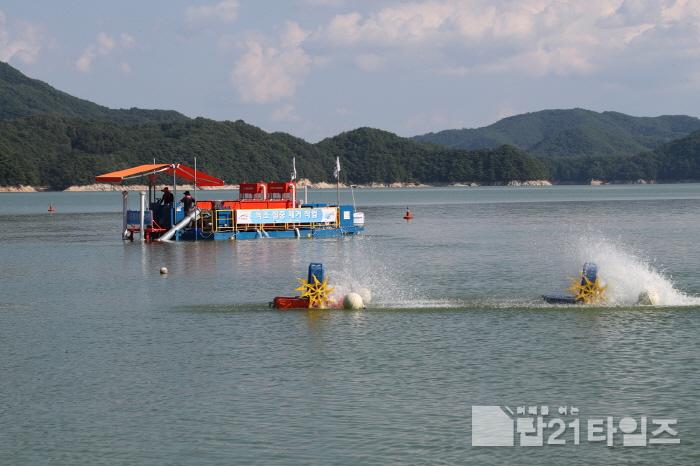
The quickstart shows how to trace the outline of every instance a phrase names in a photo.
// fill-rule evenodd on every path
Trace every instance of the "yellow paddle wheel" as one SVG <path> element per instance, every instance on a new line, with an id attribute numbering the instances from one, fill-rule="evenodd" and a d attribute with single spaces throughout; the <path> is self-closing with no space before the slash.
<path id="1" fill-rule="evenodd" d="M 574 296 L 577 301 L 586 304 L 600 304 L 606 301 L 605 293 L 607 289 L 607 285 L 603 285 L 597 275 L 594 280 L 590 280 L 585 274 L 581 273 L 578 279 L 574 278 L 571 279 L 571 283 L 568 289 Z"/>
<path id="2" fill-rule="evenodd" d="M 312 282 L 302 278 L 297 279 L 301 285 L 294 290 L 301 291 L 301 298 L 308 298 L 309 308 L 326 309 L 330 300 L 330 295 L 334 288 L 328 285 L 328 279 L 324 278 L 321 282 L 314 273 L 312 276 Z"/>

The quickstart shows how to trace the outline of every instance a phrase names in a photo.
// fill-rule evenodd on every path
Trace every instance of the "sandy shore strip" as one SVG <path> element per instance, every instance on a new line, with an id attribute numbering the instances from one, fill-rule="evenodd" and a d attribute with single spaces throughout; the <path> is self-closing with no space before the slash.
<path id="1" fill-rule="evenodd" d="M 133 184 L 125 185 L 105 183 L 94 183 L 96 184 L 84 185 L 76 185 L 68 187 L 63 191 L 68 192 L 91 192 L 114 191 L 148 191 L 148 185 L 140 184 Z M 217 187 L 198 187 L 197 191 L 206 190 L 229 190 L 238 189 L 238 184 L 234 185 L 225 185 Z M 181 192 L 185 190 L 195 190 L 192 184 L 177 184 L 177 191 Z M 159 192 L 165 185 L 172 189 L 172 185 L 159 184 L 155 186 Z"/>
<path id="2" fill-rule="evenodd" d="M 20 193 L 39 192 L 46 191 L 50 190 L 46 187 L 42 187 L 25 185 L 20 185 L 16 186 L 0 186 L 0 193 L 4 192 L 5 193 Z"/>
<path id="3" fill-rule="evenodd" d="M 420 183 L 403 182 L 385 183 L 374 182 L 367 184 L 353 184 L 352 187 L 358 189 L 386 189 L 427 188 L 440 186 L 470 188 L 483 186 L 481 184 L 473 182 L 454 183 L 437 185 L 432 185 Z M 76 185 L 68 187 L 64 192 L 100 192 L 123 191 L 148 191 L 148 185 L 136 184 L 123 185 L 106 183 L 95 183 L 86 185 Z M 52 191 L 46 187 L 21 185 L 19 186 L 0 186 L 0 192 L 11 193 L 20 193 Z M 297 188 L 307 187 L 311 189 L 336 189 L 336 183 L 328 182 L 313 182 L 307 179 L 297 180 Z M 529 181 L 512 181 L 500 186 L 519 187 L 534 187 L 553 186 L 549 180 L 531 180 Z M 217 187 L 202 187 L 196 189 L 199 191 L 238 190 L 238 184 L 229 184 Z M 177 191 L 194 190 L 193 186 L 189 184 L 177 185 Z M 339 187 L 345 189 L 351 188 L 348 184 L 340 183 Z M 160 190 L 165 185 L 158 184 L 156 189 Z"/>

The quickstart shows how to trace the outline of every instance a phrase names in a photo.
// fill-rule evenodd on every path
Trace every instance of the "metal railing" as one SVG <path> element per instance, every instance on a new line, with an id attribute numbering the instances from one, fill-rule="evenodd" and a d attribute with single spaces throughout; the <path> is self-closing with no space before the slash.
<path id="1" fill-rule="evenodd" d="M 235 210 L 231 209 L 211 209 L 211 220 L 209 229 L 205 229 L 204 215 L 200 217 L 200 227 L 202 231 L 215 232 L 226 232 L 249 231 L 261 230 L 264 231 L 284 231 L 293 230 L 296 228 L 313 229 L 324 228 L 338 228 L 340 223 L 337 215 L 334 222 L 329 223 L 315 222 L 304 223 L 304 222 L 283 223 L 275 224 L 277 223 L 262 224 L 258 223 L 244 224 L 236 224 Z"/>

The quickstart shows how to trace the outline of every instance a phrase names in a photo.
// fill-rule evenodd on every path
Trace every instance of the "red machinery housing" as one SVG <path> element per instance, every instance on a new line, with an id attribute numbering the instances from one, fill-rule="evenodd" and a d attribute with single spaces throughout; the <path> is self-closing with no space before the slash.
<path id="1" fill-rule="evenodd" d="M 278 309 L 307 309 L 310 307 L 308 298 L 296 297 L 275 297 L 272 304 L 273 308 Z"/>
<path id="2" fill-rule="evenodd" d="M 296 185 L 292 182 L 258 182 L 254 183 L 241 183 L 239 186 L 239 199 L 236 201 L 229 200 L 220 202 L 220 208 L 233 210 L 242 209 L 284 209 L 296 207 Z M 201 201 L 196 204 L 201 209 L 207 210 L 213 208 L 213 201 Z"/>

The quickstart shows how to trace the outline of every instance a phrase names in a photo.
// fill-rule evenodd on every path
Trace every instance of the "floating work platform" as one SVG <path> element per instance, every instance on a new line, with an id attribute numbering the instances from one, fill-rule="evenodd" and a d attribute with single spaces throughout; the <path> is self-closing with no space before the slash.
<path id="1" fill-rule="evenodd" d="M 239 240 L 273 238 L 327 238 L 358 234 L 364 230 L 364 213 L 355 211 L 354 205 L 335 205 L 302 202 L 297 199 L 297 188 L 294 182 L 270 182 L 240 183 L 239 188 L 239 198 L 234 200 L 195 200 L 187 190 L 183 199 L 177 201 L 177 176 L 196 186 L 223 186 L 224 181 L 181 164 L 148 164 L 98 176 L 96 181 L 118 183 L 137 177 L 147 177 L 149 181 L 148 193 L 141 193 L 139 210 L 129 210 L 128 191 L 123 191 L 123 238 L 133 240 L 136 234 L 146 241 Z M 156 180 L 161 175 L 172 175 L 172 192 L 164 187 L 161 199 L 157 198 Z"/>

